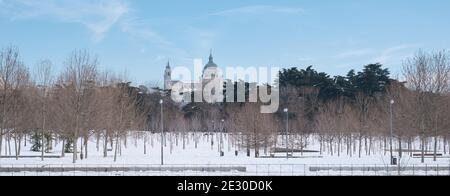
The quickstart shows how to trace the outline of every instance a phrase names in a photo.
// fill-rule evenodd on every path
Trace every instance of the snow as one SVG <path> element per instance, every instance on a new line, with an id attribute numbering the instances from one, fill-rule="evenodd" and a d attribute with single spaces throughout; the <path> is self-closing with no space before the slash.
<path id="1" fill-rule="evenodd" d="M 110 172 L 106 173 L 96 172 L 71 172 L 67 174 L 45 172 L 41 173 L 31 172 L 15 173 L 15 175 L 391 175 L 397 174 L 396 167 L 388 167 L 389 159 L 389 153 L 377 151 L 369 157 L 364 151 L 361 159 L 356 152 L 351 158 L 344 149 L 338 157 L 336 152 L 333 156 L 326 152 L 322 154 L 316 153 L 306 153 L 302 156 L 298 153 L 293 154 L 302 158 L 254 158 L 254 151 L 251 152 L 251 157 L 247 157 L 244 148 L 240 149 L 238 157 L 234 153 L 235 148 L 228 143 L 228 136 L 224 134 L 224 148 L 225 156 L 221 157 L 218 151 L 218 134 L 215 135 L 213 149 L 207 135 L 202 134 L 196 149 L 192 137 L 193 133 L 189 133 L 189 138 L 186 142 L 186 148 L 183 150 L 183 142 L 179 134 L 178 146 L 173 142 L 173 147 L 171 152 L 170 141 L 164 148 L 164 162 L 166 167 L 204 167 L 209 166 L 222 167 L 243 166 L 248 169 L 245 173 L 236 171 L 220 173 L 191 171 L 175 172 L 148 171 L 138 172 Z M 78 159 L 76 164 L 72 164 L 72 154 L 67 153 L 64 158 L 47 158 L 43 161 L 39 158 L 21 158 L 17 160 L 13 158 L 0 158 L 0 168 L 15 167 L 130 167 L 142 166 L 147 167 L 160 167 L 161 160 L 159 134 L 148 134 L 147 145 L 147 154 L 144 154 L 144 139 L 139 139 L 134 135 L 130 135 L 127 140 L 128 146 L 122 146 L 122 155 L 117 157 L 118 161 L 114 162 L 114 151 L 108 153 L 108 157 L 103 157 L 102 144 L 101 140 L 99 150 L 96 149 L 96 139 L 92 138 L 89 142 L 88 158 L 82 160 Z M 424 164 L 420 164 L 420 158 L 412 158 L 406 152 L 399 164 L 403 167 L 411 166 L 417 168 L 426 166 L 430 171 L 402 171 L 402 174 L 429 174 L 450 175 L 448 169 L 434 171 L 432 167 L 450 167 L 450 159 L 448 154 L 436 161 L 429 157 Z M 354 171 L 347 168 L 356 168 L 358 167 L 383 167 L 390 171 Z M 29 155 L 40 156 L 40 152 L 30 152 L 31 143 L 26 146 L 22 146 L 22 155 Z M 319 150 L 319 145 L 315 137 L 310 137 L 310 145 L 306 148 L 310 150 Z M 59 156 L 61 152 L 61 143 L 56 143 L 51 153 L 45 154 Z M 310 167 L 331 167 L 336 169 L 328 169 L 317 171 L 310 171 Z M 260 149 L 261 156 L 265 156 L 264 149 Z M 14 175 L 10 173 L 0 173 L 0 175 Z M 14 145 L 12 145 L 12 156 L 14 156 Z M 282 152 L 276 156 L 284 156 Z M 348 171 L 343 170 L 346 166 Z M 151 144 L 153 139 L 153 148 Z"/>

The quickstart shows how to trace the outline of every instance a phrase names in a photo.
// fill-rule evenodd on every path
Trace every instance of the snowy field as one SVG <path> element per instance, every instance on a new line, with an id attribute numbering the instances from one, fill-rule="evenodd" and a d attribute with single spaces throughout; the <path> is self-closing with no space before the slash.
<path id="1" fill-rule="evenodd" d="M 261 158 L 255 158 L 253 149 L 250 157 L 247 156 L 245 148 L 240 148 L 230 142 L 227 135 L 223 135 L 223 146 L 224 156 L 220 156 L 218 148 L 219 134 L 214 135 L 214 145 L 211 145 L 210 136 L 201 134 L 196 148 L 193 140 L 188 136 L 185 140 L 185 149 L 183 149 L 183 142 L 180 136 L 171 135 L 172 142 L 167 141 L 164 150 L 164 166 L 160 166 L 161 160 L 159 134 L 148 134 L 146 141 L 146 150 L 144 150 L 144 140 L 133 136 L 128 137 L 126 147 L 122 141 L 122 152 L 114 163 L 114 151 L 108 151 L 108 157 L 103 157 L 101 140 L 98 151 L 96 138 L 89 141 L 88 159 L 78 160 L 76 164 L 72 164 L 72 154 L 67 153 L 64 158 L 46 158 L 43 162 L 39 157 L 33 158 L 21 158 L 17 160 L 12 157 L 0 159 L 0 168 L 55 168 L 54 170 L 40 172 L 34 171 L 9 172 L 5 169 L 0 174 L 9 176 L 14 175 L 84 175 L 109 175 L 115 176 L 130 175 L 159 175 L 198 175 L 202 176 L 215 175 L 230 175 L 234 176 L 243 175 L 282 175 L 292 176 L 311 175 L 445 175 L 450 175 L 450 159 L 448 153 L 435 161 L 431 158 L 427 158 L 425 164 L 420 164 L 420 158 L 413 158 L 406 153 L 400 161 L 400 166 L 389 166 L 389 153 L 376 151 L 369 156 L 364 153 L 360 159 L 356 152 L 350 158 L 343 149 L 339 157 L 335 152 L 332 156 L 328 151 L 308 153 L 294 153 L 294 158 L 286 158 L 285 153 L 275 154 L 276 158 L 269 158 L 270 153 L 261 148 L 260 153 Z M 169 168 L 181 168 L 179 167 L 196 168 L 222 168 L 245 167 L 245 171 L 232 170 L 228 171 L 208 171 L 194 170 L 173 171 Z M 30 152 L 31 143 L 26 146 L 22 146 L 22 156 L 40 156 L 40 152 Z M 52 152 L 44 154 L 48 156 L 61 156 L 61 143 L 56 142 Z M 319 143 L 311 136 L 307 150 L 319 151 Z M 89 171 L 83 168 L 123 168 L 116 171 Z M 135 168 L 131 171 L 122 170 L 124 168 Z M 235 150 L 239 150 L 239 154 L 235 156 Z M 56 168 L 69 168 L 61 171 Z M 14 157 L 14 147 L 11 154 Z M 146 168 L 141 171 L 137 168 Z"/>

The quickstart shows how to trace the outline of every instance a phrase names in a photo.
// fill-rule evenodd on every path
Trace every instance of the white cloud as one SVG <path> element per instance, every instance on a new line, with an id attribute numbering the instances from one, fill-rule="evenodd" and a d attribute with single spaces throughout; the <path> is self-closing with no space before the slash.
<path id="1" fill-rule="evenodd" d="M 88 0 L 38 0 L 1 0 L 0 11 L 4 17 L 8 17 L 12 20 L 23 20 L 40 18 L 67 23 L 78 23 L 84 26 L 91 31 L 94 35 L 95 40 L 100 40 L 103 38 L 104 34 L 108 32 L 112 26 L 116 24 L 121 18 L 129 12 L 129 6 L 125 1 L 119 0 L 100 0 L 96 1 Z"/>
<path id="2" fill-rule="evenodd" d="M 366 48 L 362 48 L 364 49 L 359 49 L 347 51 L 336 55 L 332 57 L 341 59 L 344 58 L 355 57 L 364 56 L 372 53 L 373 51 L 372 49 Z"/>
<path id="3" fill-rule="evenodd" d="M 126 35 L 144 42 L 150 42 L 160 47 L 167 48 L 171 50 L 175 50 L 173 44 L 153 30 L 134 13 L 127 0 L 38 0 L 0 0 L 0 17 L 6 17 L 12 20 L 26 20 L 41 19 L 63 23 L 73 23 L 80 24 L 92 32 L 94 41 L 99 42 L 104 38 L 105 34 L 109 32 L 113 26 L 117 26 L 119 30 L 126 34 Z"/>
<path id="4" fill-rule="evenodd" d="M 283 57 L 284 59 L 288 59 L 301 62 L 308 62 L 315 61 L 316 59 L 312 57 L 308 56 L 301 56 L 294 54 L 284 54 Z"/>
<path id="5" fill-rule="evenodd" d="M 192 48 L 191 52 L 195 54 L 208 54 L 210 49 L 215 49 L 218 40 L 220 39 L 221 35 L 220 31 L 218 29 L 210 28 L 201 28 L 190 26 L 191 27 L 186 27 L 184 33 L 188 40 Z"/>
<path id="6" fill-rule="evenodd" d="M 131 12 L 125 16 L 118 22 L 118 26 L 121 31 L 125 33 L 131 38 L 137 41 L 141 46 L 139 52 L 143 54 L 150 55 L 151 51 L 151 48 L 146 48 L 150 45 L 155 47 L 164 54 L 160 54 L 156 57 L 150 61 L 161 63 L 165 63 L 169 57 L 175 56 L 179 59 L 188 59 L 189 55 L 184 49 L 180 48 L 174 43 L 167 39 L 156 31 L 154 31 L 149 22 L 146 21 L 141 18 L 137 17 L 136 14 Z M 192 62 L 190 61 L 185 61 L 186 62 Z"/>
<path id="7" fill-rule="evenodd" d="M 213 13 L 209 15 L 226 16 L 232 16 L 238 14 L 266 14 L 270 13 L 287 14 L 298 14 L 306 12 L 303 9 L 291 7 L 272 6 L 266 5 L 255 5 L 251 6 L 248 6 L 232 9 L 222 11 Z"/>
<path id="8" fill-rule="evenodd" d="M 169 41 L 165 39 L 156 32 L 154 31 L 143 22 L 141 22 L 138 18 L 131 16 L 127 17 L 124 17 L 119 23 L 120 29 L 124 32 L 137 39 L 142 40 L 148 41 L 159 45 L 165 45 L 163 46 L 172 45 Z"/>
<path id="9" fill-rule="evenodd" d="M 298 57 L 297 60 L 303 62 L 309 62 L 314 60 L 314 58 L 308 57 Z"/>
<path id="10" fill-rule="evenodd" d="M 381 63 L 386 63 L 391 60 L 395 58 L 397 59 L 399 58 L 403 58 L 409 55 L 409 53 L 407 54 L 403 53 L 406 51 L 419 47 L 419 45 L 417 44 L 401 44 L 403 45 L 392 46 L 394 47 L 387 48 L 381 51 L 381 54 L 373 59 L 373 61 Z"/>

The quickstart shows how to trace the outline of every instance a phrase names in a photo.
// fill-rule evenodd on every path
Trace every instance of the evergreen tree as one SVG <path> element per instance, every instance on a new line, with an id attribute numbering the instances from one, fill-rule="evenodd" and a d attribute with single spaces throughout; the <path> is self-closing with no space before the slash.
<path id="1" fill-rule="evenodd" d="M 336 93 L 335 91 L 334 97 L 339 97 L 343 96 L 344 97 L 353 98 L 355 93 L 354 87 L 353 87 L 351 82 L 345 77 L 341 76 L 336 76 L 334 79 L 334 86 Z"/>
<path id="2" fill-rule="evenodd" d="M 64 146 L 65 153 L 73 153 L 73 140 L 71 139 L 67 139 L 66 143 L 65 144 L 65 148 Z"/>
<path id="3" fill-rule="evenodd" d="M 309 89 L 313 88 L 318 89 L 318 96 L 320 100 L 324 101 L 335 98 L 336 94 L 336 88 L 333 79 L 327 74 L 323 72 L 317 72 L 311 66 L 303 70 L 298 70 L 297 68 L 285 69 L 280 72 L 279 77 L 281 87 L 292 86 L 299 89 L 302 94 L 301 97 L 307 97 L 309 90 L 304 93 L 304 89 Z"/>
<path id="4" fill-rule="evenodd" d="M 42 133 L 39 131 L 35 131 L 31 137 L 31 141 L 32 145 L 30 150 L 34 152 L 40 152 L 43 146 L 42 143 Z M 46 133 L 45 135 L 44 133 L 44 140 L 45 152 L 50 152 L 53 148 L 51 144 L 51 140 L 53 140 L 53 138 L 51 134 Z"/>
<path id="5" fill-rule="evenodd" d="M 386 87 L 389 83 L 391 79 L 389 78 L 390 73 L 388 69 L 383 69 L 381 64 L 378 63 L 366 65 L 362 71 L 357 73 L 353 70 L 349 71 L 346 77 L 340 76 L 336 76 L 332 78 L 327 74 L 323 72 L 318 72 L 312 68 L 312 66 L 305 69 L 299 70 L 297 68 L 283 69 L 279 74 L 279 82 L 281 87 L 292 86 L 299 89 L 310 88 L 317 88 L 319 92 L 318 96 L 320 100 L 325 101 L 332 100 L 343 96 L 352 99 L 354 99 L 356 93 L 362 93 L 371 97 L 378 93 L 383 93 Z M 299 95 L 303 97 L 308 95 Z"/>
<path id="6" fill-rule="evenodd" d="M 390 73 L 387 69 L 382 69 L 382 64 L 376 63 L 378 64 L 370 64 L 365 66 L 362 72 L 358 72 L 358 74 L 357 75 L 352 77 L 353 84 L 356 90 L 359 92 L 363 93 L 368 96 L 373 96 L 377 93 L 381 93 L 385 91 L 386 86 L 390 83 L 390 79 L 389 77 Z"/>
<path id="7" fill-rule="evenodd" d="M 44 136 L 45 148 L 45 152 L 48 153 L 53 150 L 52 141 L 54 139 L 52 135 L 53 134 L 47 133 L 45 133 Z"/>
<path id="8" fill-rule="evenodd" d="M 32 135 L 30 139 L 31 139 L 31 143 L 32 145 L 30 150 L 34 152 L 40 152 L 42 146 L 41 142 L 41 138 L 42 134 L 37 131 L 35 131 Z"/>

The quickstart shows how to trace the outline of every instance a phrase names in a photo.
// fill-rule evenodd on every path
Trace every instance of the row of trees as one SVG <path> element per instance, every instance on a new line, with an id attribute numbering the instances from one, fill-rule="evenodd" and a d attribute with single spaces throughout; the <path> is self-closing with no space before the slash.
<path id="1" fill-rule="evenodd" d="M 0 104 L 2 110 L 0 114 L 0 153 L 11 154 L 12 148 L 17 159 L 20 155 L 21 146 L 31 138 L 34 150 L 40 150 L 43 159 L 46 151 L 50 151 L 54 142 L 62 143 L 61 155 L 72 153 L 74 161 L 88 157 L 88 141 L 96 139 L 96 149 L 102 149 L 104 157 L 108 156 L 108 151 L 114 149 L 114 160 L 120 155 L 122 146 L 126 146 L 128 133 L 136 131 L 159 132 L 163 123 L 165 133 L 170 132 L 180 134 L 184 148 L 190 132 L 199 133 L 207 133 L 214 147 L 214 134 L 221 135 L 225 132 L 229 133 L 231 142 L 239 149 L 244 148 L 250 157 L 250 149 L 254 149 L 255 156 L 259 156 L 262 149 L 266 153 L 283 147 L 287 150 L 303 150 L 310 145 L 310 136 L 319 137 L 320 152 L 336 153 L 339 157 L 343 151 L 352 156 L 374 153 L 376 146 L 383 150 L 388 148 L 388 142 L 392 110 L 392 125 L 399 155 L 405 150 L 409 153 L 414 152 L 414 143 L 418 137 L 421 143 L 420 148 L 423 162 L 432 141 L 435 160 L 439 144 L 445 149 L 450 135 L 450 120 L 446 112 L 450 107 L 449 87 L 450 81 L 450 54 L 445 51 L 431 53 L 419 52 L 412 58 L 405 60 L 403 82 L 389 77 L 390 72 L 379 64 L 366 65 L 360 73 L 352 70 L 345 76 L 331 77 L 310 67 L 300 70 L 296 68 L 282 70 L 279 75 L 280 98 L 281 104 L 279 111 L 273 114 L 260 114 L 260 103 L 202 103 L 178 104 L 171 101 L 169 93 L 153 87 L 132 87 L 125 77 L 98 70 L 99 60 L 85 51 L 74 51 L 64 62 L 64 70 L 57 75 L 53 74 L 51 61 L 38 62 L 37 68 L 32 74 L 20 59 L 19 50 L 14 47 L 7 47 L 0 52 Z M 196 147 L 200 136 L 195 133 L 193 139 Z M 144 147 L 148 140 L 147 135 L 143 134 L 139 136 L 144 139 Z M 223 138 L 219 137 L 218 146 L 222 149 Z M 163 106 L 158 103 L 161 99 L 165 100 Z M 164 111 L 161 124 L 161 106 Z M 396 101 L 392 106 L 391 100 Z"/>
<path id="2" fill-rule="evenodd" d="M 87 52 L 82 50 L 73 52 L 64 62 L 65 70 L 55 77 L 52 70 L 52 62 L 45 60 L 39 62 L 33 75 L 21 60 L 19 50 L 14 47 L 7 47 L 0 52 L 0 92 L 1 98 L 0 102 L 2 110 L 0 116 L 0 153 L 11 154 L 11 150 L 14 149 L 16 158 L 20 157 L 22 144 L 27 142 L 27 136 L 31 136 L 33 144 L 32 150 L 40 150 L 43 160 L 45 151 L 50 151 L 54 141 L 62 142 L 62 156 L 69 152 L 73 154 L 73 162 L 80 158 L 88 158 L 88 140 L 94 135 L 98 138 L 103 138 L 103 155 L 107 157 L 108 145 L 115 148 L 114 154 L 115 160 L 120 149 L 120 138 L 129 130 L 143 130 L 146 119 L 140 105 L 139 90 L 130 86 L 122 77 L 106 72 L 97 71 L 98 59 Z M 11 141 L 15 144 L 11 149 Z M 99 148 L 99 141 L 96 147 Z"/>
<path id="3" fill-rule="evenodd" d="M 227 120 L 226 130 L 236 133 L 236 137 L 247 149 L 254 148 L 256 157 L 259 153 L 259 148 L 266 146 L 272 147 L 281 146 L 277 143 L 285 141 L 279 137 L 289 131 L 288 145 L 281 145 L 291 149 L 298 148 L 302 150 L 308 146 L 308 137 L 315 135 L 320 139 L 320 152 L 327 146 L 329 152 L 341 154 L 341 150 L 346 149 L 348 155 L 357 154 L 360 158 L 364 152 L 368 154 L 373 153 L 376 141 L 384 141 L 379 146 L 382 150 L 389 149 L 391 114 L 392 108 L 392 126 L 394 134 L 393 139 L 400 156 L 406 151 L 411 154 L 418 150 L 413 148 L 415 142 L 419 137 L 420 143 L 419 151 L 423 162 L 426 154 L 433 154 L 435 161 L 438 153 L 438 145 L 447 152 L 448 140 L 450 133 L 450 116 L 446 114 L 450 107 L 449 85 L 450 81 L 450 53 L 443 51 L 431 53 L 419 51 L 411 58 L 405 60 L 402 81 L 391 78 L 388 69 L 384 69 L 381 64 L 368 64 L 360 73 L 352 70 L 345 76 L 330 77 L 327 73 L 318 72 L 311 67 L 301 70 L 294 68 L 282 70 L 279 75 L 279 85 L 281 92 L 281 107 L 276 114 L 260 114 L 258 104 L 250 103 L 236 103 L 216 104 L 192 103 L 184 108 L 185 118 L 195 119 L 204 124 L 203 128 L 207 131 L 208 123 L 213 124 L 221 119 Z M 432 150 L 428 147 L 432 140 Z M 290 113 L 283 112 L 286 107 Z"/>

